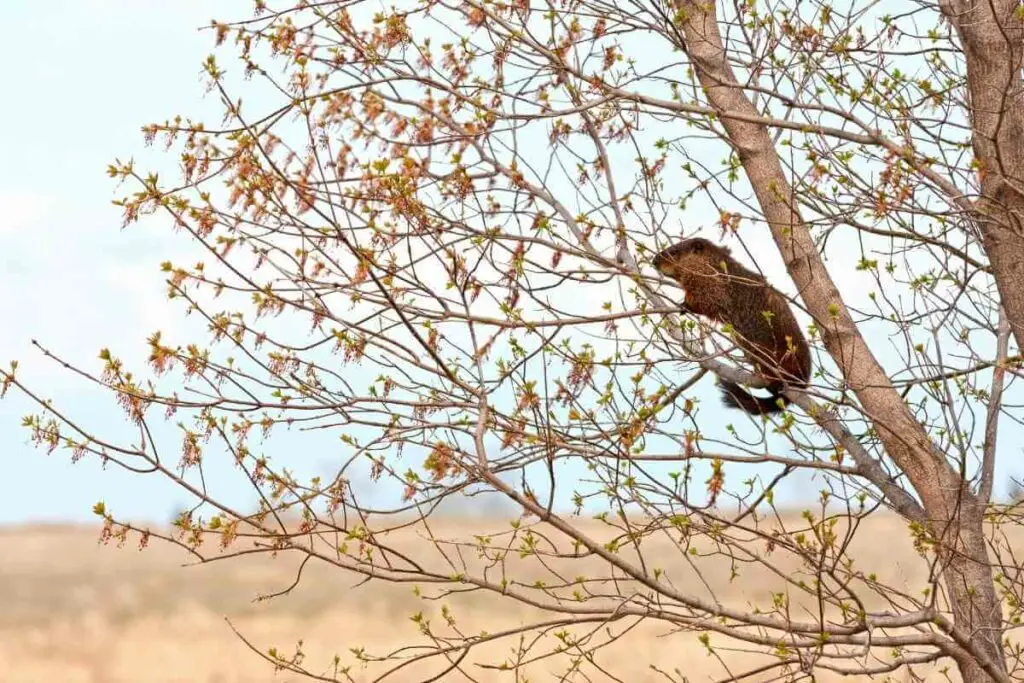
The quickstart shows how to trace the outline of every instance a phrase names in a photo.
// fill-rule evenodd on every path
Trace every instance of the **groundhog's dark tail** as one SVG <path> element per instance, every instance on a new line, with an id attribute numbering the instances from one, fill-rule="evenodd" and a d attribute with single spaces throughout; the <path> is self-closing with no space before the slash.
<path id="1" fill-rule="evenodd" d="M 789 402 L 781 395 L 782 387 L 771 387 L 767 389 L 772 395 L 768 397 L 758 397 L 753 395 L 736 383 L 730 382 L 720 379 L 723 403 L 729 407 L 737 408 L 753 415 L 766 414 L 782 412 L 784 410 L 778 404 L 780 397 L 785 404 Z"/>

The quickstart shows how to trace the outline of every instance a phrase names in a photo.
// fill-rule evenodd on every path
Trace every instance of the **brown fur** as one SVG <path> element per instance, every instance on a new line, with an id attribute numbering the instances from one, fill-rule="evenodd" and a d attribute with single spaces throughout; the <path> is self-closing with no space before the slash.
<path id="1" fill-rule="evenodd" d="M 660 273 L 677 280 L 685 290 L 683 310 L 697 314 L 716 322 L 731 324 L 736 334 L 736 342 L 761 376 L 772 382 L 767 388 L 772 398 L 760 398 L 752 395 L 737 384 L 721 380 L 724 403 L 752 414 L 780 412 L 779 400 L 786 401 L 781 394 L 786 385 L 805 387 L 811 375 L 811 358 L 808 344 L 784 296 L 768 284 L 762 276 L 746 268 L 733 258 L 729 249 L 701 238 L 692 238 L 680 242 L 656 255 L 652 263 Z"/>

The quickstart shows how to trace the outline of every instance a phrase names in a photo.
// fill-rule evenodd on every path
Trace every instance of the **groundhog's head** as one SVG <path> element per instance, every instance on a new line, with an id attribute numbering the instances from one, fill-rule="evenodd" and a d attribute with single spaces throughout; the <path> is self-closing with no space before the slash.
<path id="1" fill-rule="evenodd" d="M 720 272 L 724 263 L 730 259 L 730 250 L 726 247 L 720 246 L 702 238 L 690 238 L 682 241 L 658 253 L 653 259 L 652 264 L 662 275 L 680 280 L 689 275 L 708 275 L 712 270 Z"/>

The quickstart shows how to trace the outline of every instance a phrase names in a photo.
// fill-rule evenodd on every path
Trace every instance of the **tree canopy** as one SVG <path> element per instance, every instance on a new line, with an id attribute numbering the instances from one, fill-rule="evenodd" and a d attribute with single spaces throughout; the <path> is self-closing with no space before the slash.
<path id="1" fill-rule="evenodd" d="M 951 666 L 964 681 L 1019 681 L 1022 580 L 1014 532 L 1020 509 L 995 497 L 997 461 L 1017 454 L 1000 434 L 1019 427 L 1019 344 L 1024 332 L 1024 124 L 1021 8 L 1008 0 L 988 4 L 665 0 L 530 2 L 289 3 L 257 1 L 253 16 L 211 23 L 218 49 L 202 65 L 209 93 L 223 104 L 223 121 L 196 121 L 185 114 L 143 127 L 146 143 L 161 143 L 181 161 L 177 177 L 161 177 L 120 159 L 108 171 L 128 191 L 119 200 L 126 226 L 153 212 L 205 254 L 201 263 L 164 263 L 168 295 L 209 328 L 205 339 L 172 339 L 153 331 L 148 368 L 128 368 L 113 345 L 100 353 L 100 369 L 71 368 L 123 407 L 129 430 L 100 434 L 19 380 L 16 364 L 0 374 L 1 387 L 38 398 L 39 412 L 24 418 L 35 442 L 173 481 L 194 500 L 171 532 L 141 527 L 98 504 L 109 538 L 160 537 L 209 560 L 256 553 L 292 553 L 368 580 L 412 584 L 425 603 L 407 648 L 384 653 L 355 648 L 325 669 L 272 650 L 274 665 L 323 680 L 379 680 L 389 673 L 484 680 L 544 669 L 574 680 L 614 679 L 622 658 L 602 658 L 602 650 L 636 633 L 697 641 L 718 666 L 714 680 L 840 674 L 931 676 Z M 731 248 L 734 257 L 786 294 L 812 346 L 813 378 L 778 417 L 750 417 L 717 405 L 714 376 L 762 388 L 765 382 L 735 350 L 734 328 L 681 312 L 682 290 L 650 265 L 654 253 L 696 234 Z M 854 537 L 878 513 L 898 516 L 917 553 L 923 585 L 909 586 L 857 560 Z M 530 608 L 521 626 L 497 632 L 463 630 L 450 602 L 468 594 Z M 204 476 L 217 462 L 251 490 L 251 508 L 233 503 L 227 478 Z M 779 509 L 775 493 L 795 476 L 805 497 L 797 515 Z M 437 527 L 448 500 L 477 513 L 464 528 Z M 652 673 L 652 680 L 685 680 L 687 661 Z M 312 457 L 330 462 L 329 472 L 303 475 Z M 749 587 L 748 599 L 724 596 L 727 583 Z M 60 362 L 62 351 L 43 339 L 43 354 Z M 391 540 L 414 529 L 418 542 Z"/>

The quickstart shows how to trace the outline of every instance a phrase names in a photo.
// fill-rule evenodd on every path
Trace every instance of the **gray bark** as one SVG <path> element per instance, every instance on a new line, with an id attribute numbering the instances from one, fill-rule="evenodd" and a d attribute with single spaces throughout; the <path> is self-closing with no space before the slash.
<path id="1" fill-rule="evenodd" d="M 685 47 L 713 109 L 731 114 L 721 117 L 721 123 L 734 146 L 789 271 L 805 305 L 822 332 L 823 343 L 844 374 L 844 380 L 857 397 L 866 415 L 871 418 L 890 458 L 905 472 L 926 509 L 930 530 L 939 541 L 939 553 L 945 565 L 943 575 L 954 619 L 950 633 L 960 646 L 948 651 L 956 660 L 965 681 L 1007 680 L 1001 640 L 1002 617 L 983 535 L 982 517 L 985 501 L 979 501 L 943 454 L 937 451 L 924 429 L 915 419 L 858 330 L 816 248 L 810 230 L 797 210 L 789 183 L 766 126 L 756 121 L 758 112 L 744 93 L 726 59 L 713 3 L 686 3 L 687 21 L 681 26 L 686 42 Z M 1009 272 L 1024 269 L 1024 242 L 1016 234 L 1011 242 L 1006 235 L 1009 227 L 996 234 Z M 1013 283 L 1003 284 L 1015 301 L 1024 307 L 1024 291 Z M 1019 308 L 1018 329 L 1024 330 L 1024 308 Z M 1020 192 L 1003 192 L 1003 199 L 1012 194 L 1024 202 Z M 1008 272 L 996 279 L 1020 278 Z"/>

